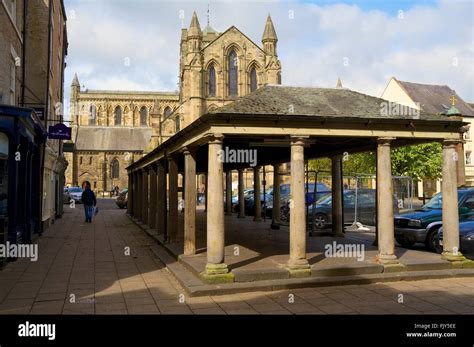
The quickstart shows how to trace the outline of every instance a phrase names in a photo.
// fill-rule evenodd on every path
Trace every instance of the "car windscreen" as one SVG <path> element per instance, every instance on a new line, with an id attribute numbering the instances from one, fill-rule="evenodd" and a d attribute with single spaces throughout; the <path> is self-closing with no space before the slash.
<path id="1" fill-rule="evenodd" d="M 442 193 L 438 193 L 427 203 L 423 206 L 423 208 L 428 209 L 442 209 Z M 458 201 L 461 196 L 461 194 L 458 190 Z"/>
<path id="2" fill-rule="evenodd" d="M 69 193 L 82 193 L 82 189 L 80 188 L 69 188 Z"/>

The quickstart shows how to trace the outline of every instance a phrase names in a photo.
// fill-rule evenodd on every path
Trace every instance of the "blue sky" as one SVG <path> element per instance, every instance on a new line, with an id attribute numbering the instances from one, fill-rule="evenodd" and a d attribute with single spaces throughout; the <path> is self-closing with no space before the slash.
<path id="1" fill-rule="evenodd" d="M 449 85 L 466 101 L 474 102 L 474 2 L 466 0 L 415 1 L 411 0 L 393 1 L 270 1 L 209 1 L 211 25 L 221 33 L 233 24 L 259 45 L 267 14 L 271 13 L 279 39 L 278 52 L 282 65 L 282 84 L 309 86 L 332 87 L 340 76 L 344 86 L 371 95 L 380 96 L 390 77 L 394 76 L 401 80 L 423 83 Z M 207 1 L 113 0 L 65 0 L 68 22 L 69 53 L 66 74 L 66 99 L 73 74 L 77 72 L 82 85 L 90 89 L 139 90 L 156 90 L 171 91 L 177 89 L 180 28 L 184 25 L 188 27 L 193 9 L 197 11 L 202 28 L 206 23 Z M 184 20 L 179 18 L 180 10 L 184 15 Z"/>

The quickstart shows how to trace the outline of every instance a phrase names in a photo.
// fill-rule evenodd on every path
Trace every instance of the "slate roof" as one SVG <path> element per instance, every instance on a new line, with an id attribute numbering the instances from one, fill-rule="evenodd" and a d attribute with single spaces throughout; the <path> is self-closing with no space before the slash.
<path id="1" fill-rule="evenodd" d="M 147 147 L 150 141 L 152 133 L 152 129 L 148 127 L 105 127 L 91 126 L 92 127 L 82 126 L 77 128 L 76 134 L 74 136 L 76 150 L 85 151 L 144 151 Z"/>
<path id="2" fill-rule="evenodd" d="M 460 96 L 456 94 L 456 92 L 446 85 L 434 85 L 415 83 L 397 80 L 414 102 L 420 103 L 422 109 L 427 113 L 433 114 L 446 113 L 451 106 L 451 98 L 454 94 L 458 102 L 455 103 L 455 107 L 460 111 L 462 115 L 469 116 L 474 116 L 474 112 Z"/>
<path id="3" fill-rule="evenodd" d="M 383 99 L 356 92 L 348 89 L 299 87 L 294 87 L 275 85 L 267 85 L 248 95 L 238 98 L 232 103 L 210 112 L 212 114 L 233 114 L 262 115 L 266 114 L 270 116 L 281 115 L 291 115 L 321 117 L 340 117 L 384 119 L 413 119 L 414 112 L 407 115 L 386 114 L 382 113 L 382 104 L 387 105 L 387 101 Z M 441 121 L 447 119 L 445 115 L 429 114 L 420 111 L 420 119 Z"/>

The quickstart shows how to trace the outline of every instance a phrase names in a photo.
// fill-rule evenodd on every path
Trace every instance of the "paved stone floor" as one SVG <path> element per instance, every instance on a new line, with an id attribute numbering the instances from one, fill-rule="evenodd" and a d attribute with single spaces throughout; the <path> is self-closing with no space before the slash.
<path id="1" fill-rule="evenodd" d="M 39 260 L 33 263 L 28 259 L 21 259 L 8 265 L 0 274 L 0 314 L 194 314 L 339 314 L 418 314 L 474 314 L 474 278 L 463 278 L 317 288 L 298 289 L 272 292 L 259 292 L 218 296 L 190 298 L 150 249 L 156 243 L 125 217 L 125 211 L 117 209 L 112 200 L 99 200 L 100 212 L 93 224 L 84 224 L 81 204 L 71 210 L 67 205 L 64 217 L 56 222 L 38 241 L 39 249 Z"/>

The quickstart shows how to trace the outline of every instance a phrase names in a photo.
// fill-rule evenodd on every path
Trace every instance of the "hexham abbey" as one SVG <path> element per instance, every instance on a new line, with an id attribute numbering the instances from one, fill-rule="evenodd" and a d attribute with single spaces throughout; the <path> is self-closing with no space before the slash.
<path id="1" fill-rule="evenodd" d="M 169 92 L 116 91 L 104 90 L 81 90 L 79 80 L 76 75 L 71 86 L 70 108 L 71 112 L 72 142 L 65 145 L 66 151 L 65 156 L 69 163 L 66 173 L 66 186 L 79 185 L 86 180 L 91 182 L 93 190 L 100 194 L 109 192 L 115 185 L 121 189 L 127 187 L 128 179 L 126 167 L 207 112 L 230 103 L 238 97 L 245 95 L 266 84 L 281 84 L 281 65 L 277 55 L 277 37 L 270 15 L 266 21 L 260 47 L 233 25 L 221 34 L 208 25 L 202 31 L 197 15 L 193 13 L 189 29 L 182 29 L 180 47 L 179 76 L 179 93 Z"/>

